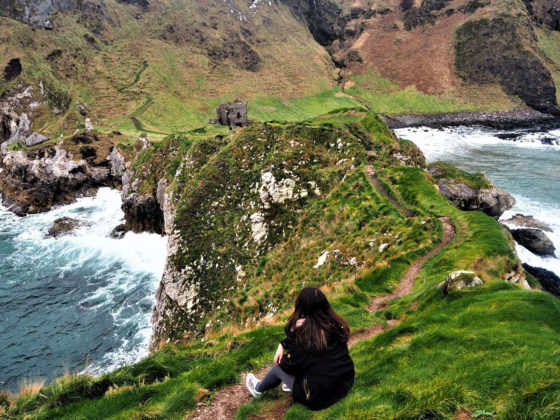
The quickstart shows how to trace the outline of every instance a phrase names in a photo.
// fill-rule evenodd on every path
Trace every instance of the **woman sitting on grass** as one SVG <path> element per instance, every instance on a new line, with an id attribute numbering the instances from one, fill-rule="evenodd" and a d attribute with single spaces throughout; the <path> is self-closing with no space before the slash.
<path id="1" fill-rule="evenodd" d="M 282 390 L 292 390 L 294 402 L 301 403 L 313 410 L 319 410 L 329 407 L 347 395 L 353 384 L 355 375 L 353 362 L 348 351 L 348 342 L 350 331 L 348 322 L 334 311 L 323 293 L 318 288 L 308 287 L 301 291 L 296 301 L 294 313 L 290 317 L 285 328 L 286 337 L 279 346 L 274 358 L 274 365 L 260 382 L 251 372 L 247 375 L 246 386 L 254 397 L 285 382 L 287 388 Z"/>

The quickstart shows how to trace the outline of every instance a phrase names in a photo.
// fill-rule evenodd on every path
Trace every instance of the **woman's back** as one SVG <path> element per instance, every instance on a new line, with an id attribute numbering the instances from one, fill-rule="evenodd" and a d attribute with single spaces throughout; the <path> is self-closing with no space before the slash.
<path id="1" fill-rule="evenodd" d="M 355 374 L 353 362 L 349 354 L 347 344 L 331 334 L 327 336 L 327 348 L 319 352 L 309 352 L 299 346 L 294 339 L 288 338 L 281 342 L 286 352 L 280 364 L 281 369 L 296 377 L 293 389 L 293 397 L 295 402 L 302 403 L 314 411 L 328 407 L 347 395 L 353 384 Z"/>

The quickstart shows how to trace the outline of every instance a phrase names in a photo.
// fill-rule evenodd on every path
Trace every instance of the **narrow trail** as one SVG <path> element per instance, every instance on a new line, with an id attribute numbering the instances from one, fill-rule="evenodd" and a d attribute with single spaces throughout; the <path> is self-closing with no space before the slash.
<path id="1" fill-rule="evenodd" d="M 414 217 L 417 215 L 413 211 L 409 209 L 404 207 L 392 197 L 381 183 L 376 177 L 374 167 L 371 165 L 366 165 L 365 171 L 368 176 L 370 180 L 379 191 L 382 195 L 390 201 L 392 205 L 400 210 L 408 217 Z"/>
<path id="2" fill-rule="evenodd" d="M 253 399 L 245 387 L 245 380 L 246 374 L 243 374 L 240 382 L 226 387 L 216 392 L 215 397 L 209 403 L 205 402 L 199 404 L 194 414 L 186 419 L 199 420 L 229 420 L 234 418 L 239 408 Z M 409 268 L 392 294 L 377 297 L 373 299 L 368 308 L 371 314 L 383 309 L 392 301 L 408 294 L 412 291 L 415 280 L 426 261 L 439 252 L 452 241 L 456 233 L 454 225 L 449 217 L 440 217 L 443 227 L 443 234 L 441 242 L 427 254 L 414 262 Z M 390 320 L 385 324 L 378 323 L 365 330 L 352 335 L 349 341 L 350 347 L 360 341 L 371 338 L 399 324 L 401 320 Z M 415 213 L 404 207 L 390 196 L 383 186 L 374 175 L 373 166 L 367 165 L 366 172 L 377 189 L 408 217 L 414 217 Z M 254 419 L 280 420 L 284 417 L 284 413 L 289 407 L 289 395 L 278 400 L 277 405 L 281 406 L 274 414 L 263 417 L 256 416 Z M 262 378 L 266 373 L 270 365 L 254 373 L 258 378 Z"/>

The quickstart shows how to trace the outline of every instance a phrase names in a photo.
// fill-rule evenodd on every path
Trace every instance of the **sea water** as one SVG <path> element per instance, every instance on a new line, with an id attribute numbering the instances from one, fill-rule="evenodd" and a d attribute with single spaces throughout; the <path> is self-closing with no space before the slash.
<path id="1" fill-rule="evenodd" d="M 113 228 L 123 221 L 120 192 L 103 187 L 94 197 L 80 198 L 73 204 L 56 208 L 46 213 L 17 217 L 0 205 L 0 379 L 5 382 L 8 390 L 16 390 L 20 381 L 25 378 L 50 380 L 66 372 L 84 372 L 99 374 L 139 360 L 147 355 L 151 331 L 150 319 L 157 286 L 163 272 L 166 258 L 166 238 L 158 235 L 127 233 L 123 239 L 114 239 L 109 236 Z M 45 235 L 56 219 L 65 216 L 79 220 L 82 225 L 69 235 L 54 239 Z"/>
<path id="2" fill-rule="evenodd" d="M 536 132 L 532 130 L 515 130 L 503 131 L 480 127 L 460 127 L 437 129 L 421 127 L 394 130 L 399 137 L 413 141 L 423 152 L 428 162 L 441 161 L 447 162 L 469 172 L 483 172 L 496 187 L 507 190 L 516 198 L 516 205 L 501 217 L 502 222 L 517 213 L 531 215 L 548 225 L 553 231 L 546 233 L 556 246 L 556 255 L 560 257 L 560 130 L 553 130 Z M 548 269 L 560 276 L 560 259 L 551 257 L 539 257 L 521 246 L 517 245 L 517 251 L 521 260 L 531 265 Z"/>

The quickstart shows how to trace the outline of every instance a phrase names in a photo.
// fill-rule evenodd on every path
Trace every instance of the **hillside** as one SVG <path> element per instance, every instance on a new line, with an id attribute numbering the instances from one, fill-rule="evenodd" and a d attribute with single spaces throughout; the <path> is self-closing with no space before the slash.
<path id="1" fill-rule="evenodd" d="M 516 0 L 485 2 L 461 0 L 435 2 L 322 0 L 315 2 L 276 1 L 272 2 L 167 0 L 158 2 L 105 0 L 65 1 L 3 0 L 0 15 L 0 68 L 5 70 L 0 83 L 0 92 L 6 100 L 31 85 L 38 108 L 20 110 L 30 117 L 34 130 L 55 139 L 83 128 L 87 117 L 97 129 L 108 132 L 116 130 L 132 137 L 146 131 L 154 138 L 205 126 L 221 101 L 238 98 L 250 101 L 250 117 L 262 120 L 298 121 L 334 110 L 361 104 L 381 113 L 477 111 L 502 110 L 530 106 L 549 111 L 554 110 L 559 67 L 555 51 L 558 47 L 558 5 L 546 0 L 527 2 Z M 15 118 L 3 109 L 4 128 Z"/>
<path id="2" fill-rule="evenodd" d="M 560 8 L 554 0 L 95 0 L 0 0 L 0 184 L 4 206 L 21 215 L 46 211 L 105 185 L 121 189 L 126 223 L 120 229 L 168 235 L 168 261 L 155 298 L 150 357 L 98 377 L 69 373 L 49 384 L 24 382 L 18 394 L 0 393 L 0 419 L 161 419 L 212 418 L 212 407 L 230 394 L 245 373 L 268 367 L 299 289 L 309 285 L 320 287 L 350 323 L 357 380 L 349 396 L 331 408 L 314 414 L 277 393 L 249 401 L 247 393 L 229 406 L 228 416 L 238 419 L 465 419 L 490 417 L 500 419 L 560 419 L 560 372 L 558 360 L 560 305 L 520 264 L 511 234 L 496 219 L 480 211 L 461 211 L 440 193 L 439 181 L 460 182 L 475 189 L 492 187 L 488 179 L 441 164 L 439 175 L 430 175 L 422 152 L 411 142 L 397 138 L 382 120 L 385 115 L 528 109 L 556 114 L 560 69 Z M 243 129 L 209 124 L 219 103 L 237 98 L 248 101 L 251 124 Z M 447 277 L 457 271 L 468 271 L 453 281 Z"/>
<path id="3" fill-rule="evenodd" d="M 136 194 L 152 193 L 158 184 L 168 183 L 165 203 L 175 202 L 176 220 L 166 219 L 176 247 L 166 273 L 196 271 L 206 282 L 193 282 L 189 275 L 164 277 L 158 299 L 173 297 L 172 288 L 183 307 L 158 306 L 156 339 L 172 338 L 142 362 L 96 378 L 68 375 L 43 388 L 28 386 L 18 398 L 0 402 L 7 418 L 130 419 L 176 419 L 193 417 L 196 404 L 238 380 L 239 374 L 269 363 L 293 299 L 303 282 L 323 287 L 339 312 L 348 318 L 359 342 L 351 348 L 359 379 L 348 398 L 326 411 L 314 414 L 297 405 L 286 411 L 286 418 L 450 418 L 459 415 L 469 418 L 481 409 L 497 418 L 557 418 L 559 374 L 556 357 L 560 304 L 552 295 L 519 287 L 523 274 L 512 248 L 511 236 L 495 219 L 480 212 L 461 212 L 440 195 L 425 170 L 421 153 L 409 142 L 398 140 L 375 115 L 352 111 L 295 124 L 259 124 L 226 136 L 173 136 L 139 154 L 135 164 Z M 285 397 L 275 394 L 239 408 L 237 418 L 278 418 L 287 408 Z M 421 266 L 409 293 L 368 311 L 373 298 L 390 294 L 414 262 L 434 248 L 437 252 Z M 455 270 L 472 270 L 482 281 L 482 285 L 443 294 L 437 285 Z M 439 251 L 435 248 L 443 239 L 441 216 L 447 216 L 457 231 L 449 244 Z M 278 188 L 261 195 L 263 176 L 271 170 Z M 482 182 L 479 177 L 448 170 L 464 182 Z M 225 182 L 232 194 L 213 195 Z M 258 208 L 264 219 L 247 217 Z M 254 229 L 258 223 L 267 230 Z"/>

